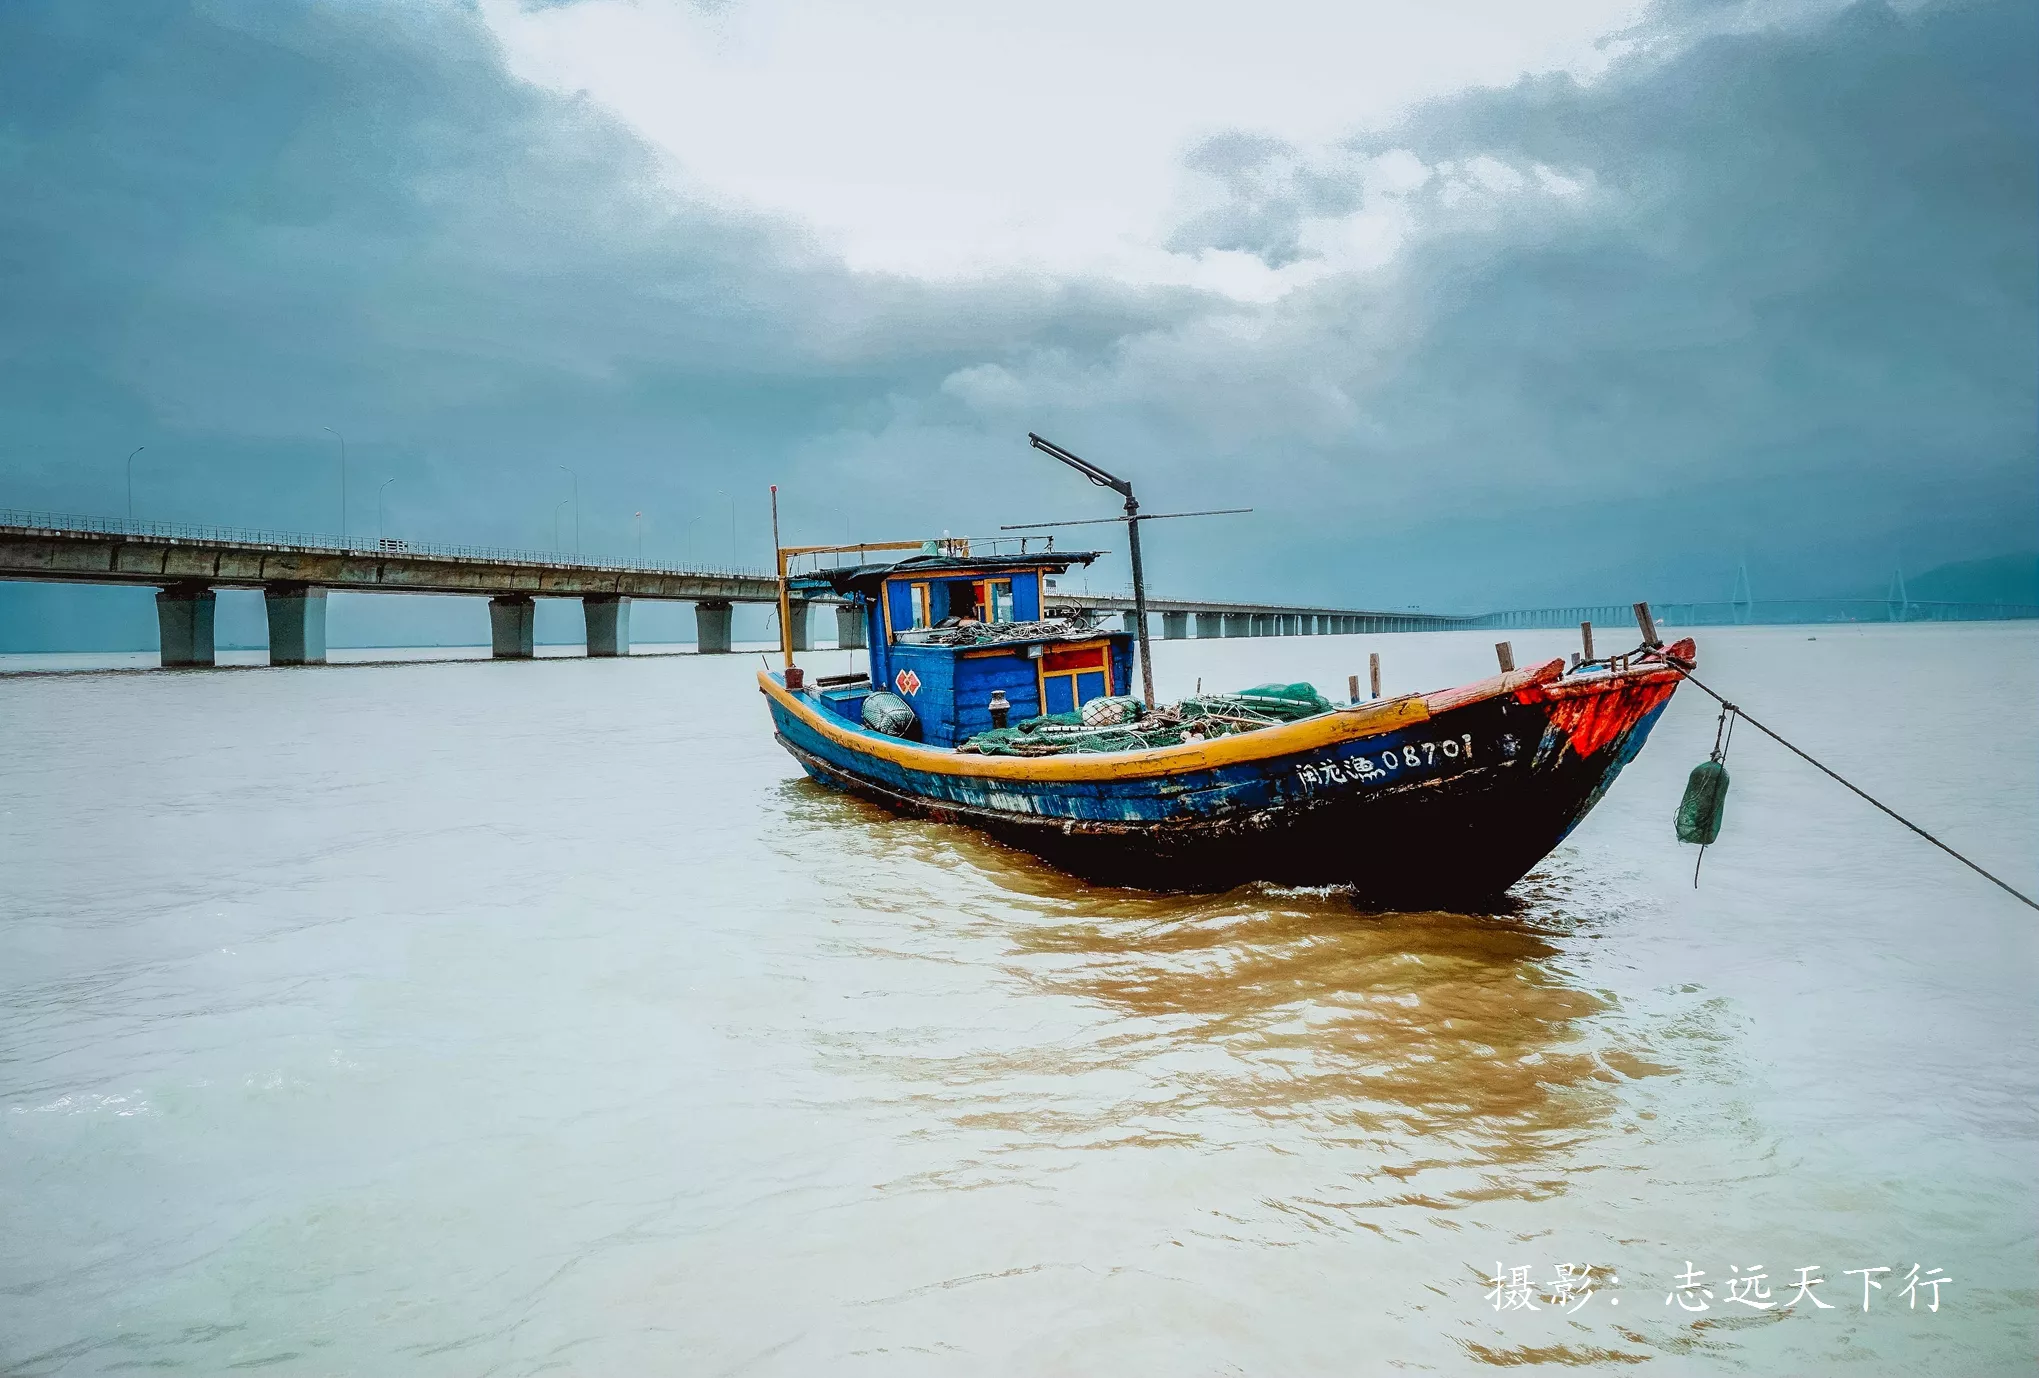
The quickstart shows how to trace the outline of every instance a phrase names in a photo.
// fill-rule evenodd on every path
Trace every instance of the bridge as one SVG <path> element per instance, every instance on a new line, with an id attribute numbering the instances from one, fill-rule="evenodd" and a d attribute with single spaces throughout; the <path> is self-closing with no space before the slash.
<path id="1" fill-rule="evenodd" d="M 312 534 L 130 521 L 0 509 L 0 580 L 155 586 L 162 665 L 171 668 L 213 665 L 216 589 L 260 589 L 265 597 L 271 665 L 316 665 L 326 662 L 326 597 L 329 591 L 466 595 L 487 599 L 493 656 L 518 660 L 534 656 L 535 599 L 575 598 L 583 604 L 588 656 L 628 655 L 631 600 L 691 601 L 696 612 L 697 652 L 729 653 L 734 604 L 777 605 L 777 582 L 764 571 L 586 559 L 551 552 L 385 540 L 371 544 Z M 1610 628 L 1634 622 L 1630 604 L 1572 606 L 1465 614 L 1149 597 L 1164 639 L 1565 628 L 1591 621 Z M 1853 621 L 1986 620 L 2039 617 L 2039 606 L 1922 602 L 1901 598 L 1651 604 L 1660 626 Z M 1049 608 L 1134 618 L 1131 594 L 1050 588 L 1043 599 Z M 837 647 L 853 650 L 866 644 L 862 611 L 835 603 Z M 811 650 L 814 602 L 795 603 L 790 620 L 795 650 Z"/>
<path id="2" fill-rule="evenodd" d="M 514 659 L 534 656 L 535 599 L 575 598 L 583 604 L 588 656 L 628 655 L 631 600 L 691 601 L 695 608 L 698 653 L 730 652 L 734 604 L 777 605 L 777 580 L 762 571 L 584 559 L 553 552 L 387 540 L 370 544 L 327 535 L 113 519 L 0 509 L 0 579 L 155 586 L 162 665 L 171 668 L 214 665 L 216 589 L 259 589 L 264 595 L 271 665 L 319 665 L 326 660 L 326 597 L 329 591 L 464 595 L 487 598 L 493 656 Z M 1186 638 L 1193 616 L 1198 636 L 1238 636 L 1424 629 L 1464 623 L 1461 618 L 1331 608 L 1150 599 L 1167 638 Z M 866 644 L 862 610 L 820 599 L 794 604 L 791 625 L 794 650 L 812 649 L 811 616 L 817 604 L 834 606 L 837 646 L 849 650 Z M 1054 593 L 1050 605 L 1130 616 L 1131 598 Z"/>

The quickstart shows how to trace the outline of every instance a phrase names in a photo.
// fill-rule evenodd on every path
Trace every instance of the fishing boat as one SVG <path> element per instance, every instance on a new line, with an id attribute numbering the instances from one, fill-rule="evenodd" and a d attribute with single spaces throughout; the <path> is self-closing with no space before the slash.
<path id="1" fill-rule="evenodd" d="M 1401 907 L 1488 904 L 1525 876 L 1583 819 L 1642 745 L 1695 656 L 1691 640 L 1663 647 L 1644 613 L 1643 645 L 1629 654 L 1568 666 L 1560 659 L 1437 691 L 1333 704 L 1306 685 L 1270 684 L 1163 705 L 1128 692 L 1146 615 L 1136 578 L 1136 628 L 1115 630 L 1055 601 L 1055 579 L 1100 553 L 1025 549 L 1000 554 L 949 540 L 859 547 L 805 547 L 780 550 L 782 626 L 792 597 L 838 599 L 863 611 L 869 671 L 809 679 L 783 637 L 784 668 L 759 673 L 779 741 L 812 779 L 902 813 L 970 825 L 1091 881 L 1167 891 L 1211 891 L 1249 882 L 1349 886 L 1364 903 Z M 856 557 L 823 569 L 819 556 Z"/>

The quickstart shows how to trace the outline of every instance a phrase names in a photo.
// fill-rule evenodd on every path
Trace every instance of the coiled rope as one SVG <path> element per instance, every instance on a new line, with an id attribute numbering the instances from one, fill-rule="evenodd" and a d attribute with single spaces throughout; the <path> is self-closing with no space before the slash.
<path id="1" fill-rule="evenodd" d="M 1731 717 L 1738 717 L 1871 805 L 2031 908 L 2039 911 L 2039 903 L 1863 790 L 1697 679 L 1686 664 L 1667 655 L 1666 660 L 1689 682 L 1722 705 L 1724 724 L 1732 731 Z M 1717 728 L 1717 746 L 1724 753 L 1724 746 Z"/>

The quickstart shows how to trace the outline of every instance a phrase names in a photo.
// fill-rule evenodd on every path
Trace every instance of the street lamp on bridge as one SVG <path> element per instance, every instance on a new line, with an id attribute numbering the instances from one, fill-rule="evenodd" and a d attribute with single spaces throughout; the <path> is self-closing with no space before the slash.
<path id="1" fill-rule="evenodd" d="M 334 434 L 340 445 L 339 473 L 340 479 L 340 538 L 343 548 L 347 543 L 346 453 L 346 443 L 343 435 L 330 426 L 321 427 Z"/>
<path id="2" fill-rule="evenodd" d="M 134 509 L 132 489 L 132 468 L 135 457 L 144 450 L 146 446 L 137 446 L 127 459 L 126 466 L 126 475 L 128 519 L 133 522 L 134 516 Z"/>
<path id="3" fill-rule="evenodd" d="M 573 486 L 572 499 L 575 514 L 574 531 L 574 552 L 577 557 L 580 553 L 580 511 L 577 492 L 577 474 L 571 469 L 563 465 L 558 465 L 563 471 L 568 473 Z"/>

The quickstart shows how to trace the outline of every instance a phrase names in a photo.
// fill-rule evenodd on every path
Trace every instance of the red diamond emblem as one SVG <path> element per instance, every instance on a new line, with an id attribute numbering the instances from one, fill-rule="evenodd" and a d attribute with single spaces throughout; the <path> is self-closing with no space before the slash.
<path id="1" fill-rule="evenodd" d="M 920 686 L 921 682 L 916 673 L 908 667 L 899 671 L 895 674 L 894 683 L 901 693 L 908 696 L 916 694 Z"/>

